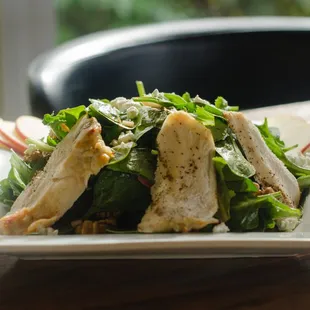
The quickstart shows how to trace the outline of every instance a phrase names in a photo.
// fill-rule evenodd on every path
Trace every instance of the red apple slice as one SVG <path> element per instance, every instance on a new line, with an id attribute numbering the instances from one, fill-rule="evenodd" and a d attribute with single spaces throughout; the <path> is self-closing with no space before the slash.
<path id="1" fill-rule="evenodd" d="M 27 139 L 28 138 L 32 138 L 38 140 L 42 138 L 47 136 L 49 134 L 49 130 L 47 126 L 43 125 L 42 120 L 39 118 L 33 116 L 29 116 L 25 115 L 24 116 L 20 116 L 16 121 L 15 129 L 17 134 L 18 134 L 23 141 Z"/>
<path id="2" fill-rule="evenodd" d="M 12 148 L 14 147 L 11 142 L 4 137 L 5 136 L 0 135 L 0 148 L 4 150 L 10 151 L 12 149 L 18 154 L 21 156 L 23 155 L 23 150 L 22 150 L 18 148 Z"/>
<path id="3" fill-rule="evenodd" d="M 19 138 L 15 131 L 15 124 L 14 122 L 1 120 L 0 123 L 0 136 L 1 134 L 0 143 L 1 143 L 8 147 L 21 154 L 27 149 L 27 145 L 19 139 Z"/>

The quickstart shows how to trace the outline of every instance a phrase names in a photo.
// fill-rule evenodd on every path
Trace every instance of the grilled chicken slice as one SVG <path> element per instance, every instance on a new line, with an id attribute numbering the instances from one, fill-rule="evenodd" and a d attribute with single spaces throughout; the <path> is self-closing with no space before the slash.
<path id="1" fill-rule="evenodd" d="M 158 163 L 155 178 L 155 183 L 151 190 L 152 198 L 152 203 L 138 226 L 138 231 L 147 233 L 176 231 L 174 232 L 184 232 L 201 229 L 210 223 L 218 223 L 213 217 L 218 209 L 216 174 L 212 159 L 215 153 L 215 147 L 213 138 L 211 132 L 187 113 L 180 111 L 171 114 L 167 117 L 158 135 L 157 140 L 159 150 Z"/>
<path id="2" fill-rule="evenodd" d="M 13 234 L 18 235 L 39 232 L 50 226 L 63 216 L 66 211 L 71 208 L 74 203 L 85 190 L 90 176 L 98 173 L 102 167 L 106 165 L 112 155 L 111 149 L 104 144 L 101 135 L 101 127 L 95 118 L 88 118 L 85 116 L 75 125 L 64 139 L 58 145 L 48 161 L 43 171 L 37 174 L 23 192 L 22 192 L 13 205 L 11 210 L 7 215 L 0 219 L 0 234 L 8 235 Z"/>
<path id="3" fill-rule="evenodd" d="M 281 191 L 285 201 L 290 207 L 297 207 L 300 199 L 300 192 L 297 180 L 278 158 L 273 154 L 264 141 L 258 129 L 251 121 L 247 119 L 243 113 L 237 112 L 225 112 L 224 114 L 229 126 L 236 135 L 248 161 L 256 168 L 256 180 L 264 187 L 270 187 L 276 191 Z"/>

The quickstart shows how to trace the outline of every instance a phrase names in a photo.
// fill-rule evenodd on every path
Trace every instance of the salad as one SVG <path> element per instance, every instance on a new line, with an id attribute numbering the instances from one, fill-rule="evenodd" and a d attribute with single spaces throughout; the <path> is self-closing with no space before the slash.
<path id="1" fill-rule="evenodd" d="M 188 92 L 182 95 L 161 92 L 157 89 L 147 94 L 141 81 L 137 81 L 138 96 L 131 98 L 118 97 L 112 100 L 100 99 L 90 99 L 90 104 L 66 109 L 44 116 L 43 123 L 49 127 L 49 133 L 41 139 L 29 138 L 22 156 L 12 151 L 10 171 L 6 179 L 0 181 L 0 202 L 4 204 L 7 212 L 0 220 L 0 233 L 7 235 L 42 234 L 154 233 L 177 232 L 202 232 L 293 231 L 302 219 L 303 203 L 310 186 L 310 169 L 307 157 L 302 154 L 291 156 L 288 152 L 298 146 L 288 146 L 281 140 L 279 130 L 268 126 L 268 119 L 258 125 L 250 122 L 237 106 L 230 106 L 224 98 L 218 97 L 213 104 L 198 96 L 192 97 Z"/>

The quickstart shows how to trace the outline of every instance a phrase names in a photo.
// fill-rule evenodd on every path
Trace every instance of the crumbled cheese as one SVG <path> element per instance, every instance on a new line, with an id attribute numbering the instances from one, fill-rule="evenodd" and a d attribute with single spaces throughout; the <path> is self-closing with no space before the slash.
<path id="1" fill-rule="evenodd" d="M 306 153 L 305 157 L 303 154 L 288 154 L 287 156 L 289 160 L 293 162 L 293 163 L 306 169 L 310 169 L 310 158 L 309 154 Z"/>
<path id="2" fill-rule="evenodd" d="M 208 104 L 209 102 L 199 97 L 201 96 L 197 95 L 196 96 L 193 100 L 195 104 L 196 103 Z"/>
<path id="3" fill-rule="evenodd" d="M 156 88 L 151 94 L 151 96 L 161 100 L 167 100 L 167 98 L 166 98 L 164 93 L 163 92 L 159 92 L 158 88 L 157 90 Z"/>
<path id="4" fill-rule="evenodd" d="M 113 139 L 111 143 L 112 146 L 117 146 L 118 145 L 118 141 L 115 139 Z"/>
<path id="5" fill-rule="evenodd" d="M 158 97 L 160 93 L 158 89 L 155 89 L 152 93 L 153 98 L 154 97 Z"/>
<path id="6" fill-rule="evenodd" d="M 213 233 L 226 233 L 230 231 L 230 230 L 224 222 L 221 223 L 213 227 Z"/>
<path id="7" fill-rule="evenodd" d="M 53 228 L 49 227 L 48 228 L 44 227 L 39 227 L 37 231 L 37 234 L 42 235 L 58 235 L 58 230 L 54 230 Z"/>
<path id="8" fill-rule="evenodd" d="M 133 121 L 123 120 L 122 123 L 124 126 L 129 127 L 134 127 L 134 125 L 135 125 Z"/>
<path id="9" fill-rule="evenodd" d="M 134 141 L 135 136 L 131 131 L 127 131 L 126 135 L 123 131 L 120 135 L 118 139 L 118 144 L 125 143 L 132 141 Z"/>
<path id="10" fill-rule="evenodd" d="M 141 106 L 142 105 L 138 102 L 136 102 L 131 99 L 127 99 L 123 97 L 118 97 L 116 98 L 110 102 L 111 105 L 116 108 L 121 112 L 124 113 L 131 107 L 136 107 L 138 110 Z"/>
<path id="11" fill-rule="evenodd" d="M 289 218 L 285 218 L 276 220 L 276 222 L 277 226 L 280 231 L 293 231 L 299 223 L 299 219 L 295 217 L 287 217 Z"/>
<path id="12" fill-rule="evenodd" d="M 136 107 L 132 106 L 128 108 L 126 113 L 127 113 L 128 120 L 129 119 L 134 119 L 139 115 L 139 111 Z"/>

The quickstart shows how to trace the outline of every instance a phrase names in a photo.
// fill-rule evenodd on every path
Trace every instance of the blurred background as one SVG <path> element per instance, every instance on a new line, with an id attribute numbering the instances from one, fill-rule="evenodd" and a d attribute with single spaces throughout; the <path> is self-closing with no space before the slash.
<path id="1" fill-rule="evenodd" d="M 79 36 L 101 30 L 141 24 L 193 18 L 212 17 L 239 16 L 306 16 L 310 15 L 310 0 L 56 0 L 55 4 L 57 23 L 57 44 L 61 43 Z"/>
<path id="2" fill-rule="evenodd" d="M 58 45 L 78 37 L 98 31 L 141 24 L 194 18 L 236 16 L 310 16 L 310 0 L 0 0 L 0 114 L 2 118 L 12 119 L 21 114 L 29 113 L 27 90 L 27 69 L 30 62 L 38 55 Z"/>

